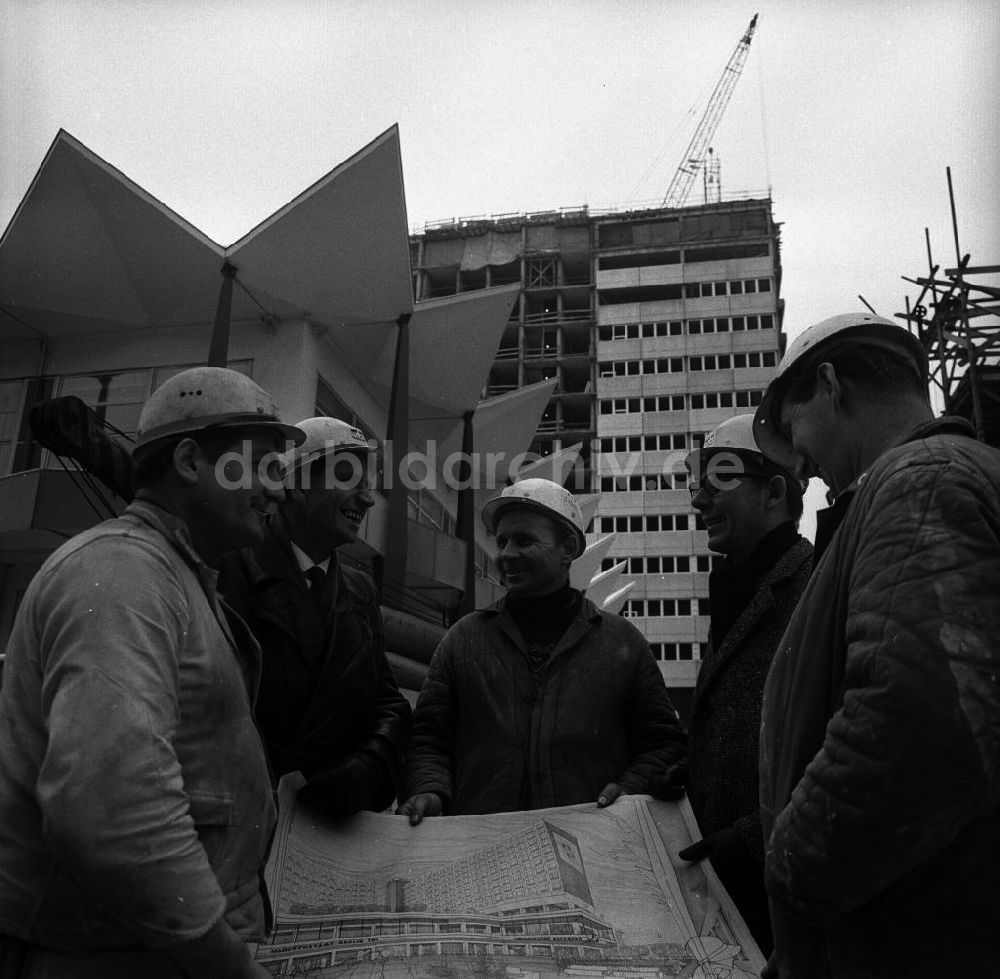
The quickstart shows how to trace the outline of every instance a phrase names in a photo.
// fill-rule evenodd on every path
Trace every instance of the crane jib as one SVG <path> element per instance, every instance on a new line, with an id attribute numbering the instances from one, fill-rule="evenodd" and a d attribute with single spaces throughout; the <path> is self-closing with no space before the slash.
<path id="1" fill-rule="evenodd" d="M 755 14 L 750 22 L 749 26 L 730 57 L 714 90 L 703 115 L 673 177 L 662 204 L 666 207 L 682 207 L 690 192 L 694 177 L 704 165 L 706 153 L 744 66 L 759 15 Z"/>

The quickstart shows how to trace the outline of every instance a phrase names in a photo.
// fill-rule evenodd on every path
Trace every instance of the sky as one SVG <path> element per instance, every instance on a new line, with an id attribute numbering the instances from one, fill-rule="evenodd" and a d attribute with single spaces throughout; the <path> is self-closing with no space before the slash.
<path id="1" fill-rule="evenodd" d="M 444 218 L 579 206 L 655 205 L 661 201 L 720 73 L 755 12 L 760 16 L 746 65 L 712 144 L 720 160 L 723 193 L 771 192 L 775 218 L 782 223 L 783 294 L 789 335 L 830 314 L 858 308 L 860 293 L 882 315 L 898 312 L 917 289 L 900 279 L 927 271 L 926 226 L 936 262 L 952 268 L 955 257 L 945 167 L 952 168 L 961 247 L 978 264 L 1000 263 L 1000 61 L 1000 17 L 990 0 L 799 0 L 795 2 L 554 0 L 370 0 L 0 0 L 0 227 L 6 226 L 60 126 L 222 245 L 228 245 L 395 122 L 399 123 L 410 226 Z M 689 202 L 703 199 L 697 183 Z"/>
<path id="2" fill-rule="evenodd" d="M 410 228 L 445 218 L 573 207 L 655 206 L 660 203 L 725 64 L 755 13 L 760 15 L 745 68 L 713 140 L 724 194 L 772 194 L 774 218 L 781 223 L 785 328 L 790 337 L 827 315 L 861 308 L 859 294 L 881 315 L 895 315 L 919 289 L 901 279 L 927 273 L 926 227 L 936 263 L 956 265 L 945 167 L 951 166 L 961 250 L 977 265 L 1000 264 L 1000 17 L 992 0 L 749 0 L 603 0 L 124 0 L 0 0 L 0 226 L 5 228 L 60 127 L 218 242 L 227 246 L 394 123 L 399 125 Z M 697 183 L 688 203 L 703 200 Z"/>

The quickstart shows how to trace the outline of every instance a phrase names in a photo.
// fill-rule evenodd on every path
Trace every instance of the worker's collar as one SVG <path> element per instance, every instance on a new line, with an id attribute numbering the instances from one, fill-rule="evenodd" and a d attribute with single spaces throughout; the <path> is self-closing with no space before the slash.
<path id="1" fill-rule="evenodd" d="M 313 567 L 318 567 L 325 573 L 329 570 L 330 556 L 320 562 L 314 562 L 293 540 L 288 539 L 300 570 L 304 573 Z"/>
<path id="2" fill-rule="evenodd" d="M 933 436 L 948 434 L 955 434 L 975 438 L 975 429 L 965 418 L 945 415 L 924 422 L 915 428 L 907 432 L 891 445 L 885 448 L 879 456 L 845 488 L 835 495 L 829 490 L 826 495 L 828 504 L 832 506 L 841 497 L 851 498 L 864 483 L 872 466 L 888 452 L 901 445 Z"/>

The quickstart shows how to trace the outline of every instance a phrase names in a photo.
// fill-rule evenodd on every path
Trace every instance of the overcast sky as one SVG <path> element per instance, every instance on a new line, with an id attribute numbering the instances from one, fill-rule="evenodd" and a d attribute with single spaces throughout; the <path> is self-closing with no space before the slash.
<path id="1" fill-rule="evenodd" d="M 410 225 L 449 216 L 660 202 L 715 83 L 755 10 L 761 14 L 746 66 L 714 141 L 725 192 L 771 191 L 782 233 L 786 327 L 791 334 L 827 314 L 857 308 L 859 292 L 884 315 L 901 310 L 908 286 L 899 278 L 926 270 L 924 227 L 929 227 L 936 261 L 955 265 L 944 167 L 952 166 L 962 248 L 979 264 L 1000 263 L 1000 68 L 1000 16 L 990 0 L 703 2 L 672 0 L 502 0 L 493 4 L 468 0 L 200 0 L 0 0 L 4 31 L 0 57 L 0 225 L 5 227 L 60 126 L 221 244 L 229 244 L 392 124 L 399 122 Z"/>
<path id="2" fill-rule="evenodd" d="M 395 122 L 399 123 L 410 226 L 444 218 L 589 205 L 593 208 L 659 204 L 723 68 L 755 11 L 761 14 L 746 66 L 712 144 L 720 159 L 723 193 L 770 190 L 781 231 L 786 330 L 791 336 L 826 315 L 860 308 L 859 293 L 881 314 L 894 315 L 917 290 L 900 279 L 926 272 L 925 227 L 929 228 L 935 261 L 948 268 L 955 264 L 945 168 L 952 167 L 961 247 L 978 264 L 1000 264 L 1000 67 L 1000 20 L 994 0 L 787 0 L 758 2 L 667 0 L 369 0 L 0 0 L 3 33 L 0 54 L 0 227 L 6 226 L 60 126 L 219 243 L 228 245 Z"/>

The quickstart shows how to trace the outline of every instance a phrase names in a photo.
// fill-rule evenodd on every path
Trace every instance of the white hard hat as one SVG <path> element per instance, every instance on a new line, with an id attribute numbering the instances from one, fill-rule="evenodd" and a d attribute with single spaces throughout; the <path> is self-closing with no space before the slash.
<path id="1" fill-rule="evenodd" d="M 275 400 L 251 379 L 232 369 L 216 367 L 195 367 L 176 374 L 153 392 L 141 411 L 133 453 L 141 453 L 153 444 L 202 431 L 236 428 L 271 428 L 298 445 L 306 436 L 299 428 L 280 422 Z"/>
<path id="2" fill-rule="evenodd" d="M 583 515 L 573 494 L 557 483 L 543 478 L 529 478 L 517 482 L 505 488 L 499 496 L 489 501 L 483 506 L 481 514 L 485 526 L 491 534 L 495 533 L 497 520 L 503 510 L 512 506 L 520 506 L 538 511 L 568 527 L 573 532 L 577 545 L 573 560 L 586 550 Z"/>
<path id="3" fill-rule="evenodd" d="M 767 469 L 769 461 L 757 445 L 754 435 L 755 415 L 747 413 L 727 419 L 707 434 L 701 447 L 689 453 L 685 461 L 688 468 L 691 472 L 700 474 L 704 471 L 708 457 L 722 453 L 732 453 L 738 457 L 746 458 L 752 465 L 764 471 L 760 475 L 783 475 L 790 490 L 797 489 L 800 493 L 805 491 L 805 483 L 799 480 L 788 467 L 771 462 L 771 469 Z"/>
<path id="4" fill-rule="evenodd" d="M 345 421 L 333 417 L 320 416 L 306 419 L 298 423 L 297 427 L 305 433 L 304 441 L 280 457 L 280 463 L 286 475 L 297 470 L 308 466 L 316 460 L 340 451 L 361 452 L 371 452 L 376 450 L 375 444 L 368 441 L 361 430 Z"/>
<path id="5" fill-rule="evenodd" d="M 754 417 L 754 433 L 757 445 L 767 457 L 794 471 L 795 462 L 791 444 L 780 434 L 780 410 L 782 398 L 794 375 L 798 375 L 836 352 L 857 346 L 881 348 L 909 361 L 918 377 L 926 384 L 928 376 L 927 356 L 919 339 L 904 326 L 893 320 L 872 314 L 848 313 L 830 317 L 808 328 L 791 343 L 778 366 L 775 376 L 766 390 Z"/>
<path id="6" fill-rule="evenodd" d="M 702 450 L 713 449 L 727 449 L 751 452 L 757 455 L 762 455 L 753 437 L 753 414 L 742 414 L 726 420 L 706 435 L 702 446 Z"/>
<path id="7" fill-rule="evenodd" d="M 754 419 L 753 414 L 743 414 L 726 420 L 706 435 L 701 447 L 693 450 L 687 456 L 685 462 L 689 469 L 696 472 L 706 455 L 726 451 L 746 455 L 758 465 L 763 466 L 765 457 L 755 442 L 753 429 Z"/>

